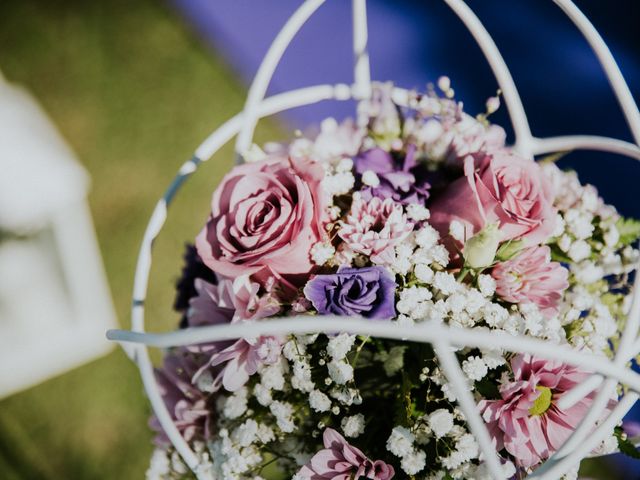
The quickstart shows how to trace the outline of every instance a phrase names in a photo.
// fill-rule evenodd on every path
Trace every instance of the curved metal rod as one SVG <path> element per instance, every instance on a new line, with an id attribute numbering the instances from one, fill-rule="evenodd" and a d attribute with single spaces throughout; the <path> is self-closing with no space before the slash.
<path id="1" fill-rule="evenodd" d="M 537 338 L 514 336 L 502 332 L 454 327 L 450 327 L 430 321 L 414 326 L 400 326 L 393 322 L 376 322 L 354 318 L 335 316 L 318 316 L 300 315 L 295 317 L 273 318 L 268 321 L 239 323 L 183 329 L 165 333 L 146 333 L 123 330 L 111 330 L 107 332 L 107 338 L 120 342 L 130 342 L 163 348 L 188 345 L 260 335 L 311 333 L 325 331 L 338 331 L 398 340 L 407 340 L 433 343 L 441 339 L 458 346 L 473 346 L 479 348 L 500 348 L 514 352 L 531 353 L 573 365 L 579 365 L 590 371 L 596 372 L 615 379 L 629 386 L 632 390 L 640 392 L 640 374 L 613 364 L 610 360 L 599 356 L 578 351 L 568 346 L 558 345 Z"/>
<path id="2" fill-rule="evenodd" d="M 640 145 L 640 112 L 631 92 L 610 50 L 600 34 L 589 20 L 579 8 L 570 0 L 553 0 L 571 20 L 580 31 L 591 47 L 598 59 L 606 75 L 614 93 L 619 103 L 636 144 Z"/>
<path id="3" fill-rule="evenodd" d="M 235 150 L 238 158 L 246 152 L 251 145 L 253 135 L 258 118 L 257 109 L 264 98 L 274 72 L 289 44 L 304 24 L 319 7 L 323 4 L 326 0 L 306 0 L 293 14 L 287 21 L 275 38 L 266 54 L 250 87 L 244 110 L 245 114 L 243 126 L 237 138 Z"/>
<path id="4" fill-rule="evenodd" d="M 583 420 L 578 427 L 570 436 L 560 449 L 551 457 L 552 463 L 557 458 L 567 457 L 571 458 L 571 452 L 582 444 L 588 437 L 594 434 L 593 427 L 601 418 L 610 399 L 615 393 L 617 382 L 609 377 L 600 389 Z M 637 323 L 630 320 L 640 317 L 640 300 L 638 282 L 637 278 L 634 284 L 634 289 L 632 303 L 622 335 L 620 343 L 614 357 L 613 364 L 622 368 L 637 354 L 633 341 L 637 335 Z M 599 381 L 602 376 L 594 375 L 584 383 Z M 570 459 L 566 463 L 570 469 Z"/>
<path id="5" fill-rule="evenodd" d="M 522 155 L 528 157 L 532 157 L 531 146 L 532 135 L 523 105 L 515 83 L 507 66 L 494 41 L 482 23 L 471 9 L 461 0 L 444 0 L 447 4 L 463 22 L 474 38 L 481 49 L 495 76 L 504 98 L 515 134 L 515 142 L 514 149 Z"/>
<path id="6" fill-rule="evenodd" d="M 504 480 L 505 478 L 499 455 L 493 445 L 493 441 L 471 392 L 457 358 L 451 347 L 445 339 L 441 338 L 433 343 L 440 365 L 454 392 L 458 405 L 465 415 L 465 420 L 475 438 L 482 453 L 490 474 L 494 480 Z"/>
<path id="7" fill-rule="evenodd" d="M 534 155 L 575 150 L 591 150 L 608 152 L 626 156 L 640 161 L 640 147 L 632 143 L 617 139 L 602 136 L 584 135 L 573 135 L 569 136 L 562 136 L 543 138 L 532 138 L 532 151 Z"/>
<path id="8" fill-rule="evenodd" d="M 594 438 L 594 427 L 601 418 L 611 397 L 615 392 L 617 384 L 615 380 L 609 379 L 604 382 L 580 425 L 573 431 L 563 446 L 548 459 L 546 465 L 556 473 L 562 469 L 566 471 L 572 467 L 574 457 L 571 453 L 587 442 L 587 437 Z M 640 161 L 640 147 L 631 143 L 605 137 L 591 136 L 566 136 L 544 139 L 534 139 L 533 144 L 535 154 L 582 149 L 598 150 L 627 156 Z M 622 366 L 638 351 L 633 344 L 638 335 L 638 327 L 640 319 L 639 279 L 635 278 L 634 285 L 632 306 L 627 318 L 621 340 L 615 355 L 615 364 Z M 602 383 L 603 378 L 599 375 L 594 375 L 589 379 L 576 387 L 566 395 L 562 402 L 565 407 L 574 403 L 590 393 Z M 539 476 L 545 475 L 546 468 L 537 470 Z M 538 478 L 535 474 L 532 478 Z"/>
<path id="9" fill-rule="evenodd" d="M 602 376 L 595 374 L 565 393 L 558 401 L 557 405 L 560 410 L 565 410 L 573 406 L 600 386 L 604 380 Z"/>
<path id="10" fill-rule="evenodd" d="M 371 97 L 371 78 L 369 60 L 369 56 L 367 50 L 368 35 L 367 20 L 367 13 L 366 0 L 352 0 L 353 22 L 353 42 L 354 64 L 354 97 L 357 99 L 365 99 Z"/>
<path id="11" fill-rule="evenodd" d="M 553 457 L 549 459 L 531 474 L 528 478 L 542 480 L 556 480 L 562 476 L 567 470 L 566 464 L 570 468 L 578 463 L 584 458 L 596 447 L 604 441 L 608 435 L 610 435 L 614 428 L 623 418 L 639 398 L 636 393 L 629 393 L 623 397 L 613 410 L 611 414 L 600 424 L 597 430 L 592 433 L 588 440 L 579 445 L 571 454 L 559 461 L 555 461 Z"/>
<path id="12" fill-rule="evenodd" d="M 640 113 L 627 84 L 610 50 L 599 33 L 588 19 L 571 0 L 553 0 L 572 21 L 576 25 L 595 53 L 608 79 L 614 93 L 619 103 L 636 144 L 640 144 Z M 552 457 L 547 465 L 555 464 L 555 457 L 566 456 L 565 466 L 570 467 L 576 456 L 568 454 L 573 450 L 577 449 L 590 432 L 593 425 L 604 410 L 608 398 L 615 391 L 616 383 L 609 379 L 600 390 L 585 419 L 559 451 Z M 633 302 L 631 311 L 628 317 L 615 360 L 616 364 L 623 364 L 640 349 L 640 341 L 636 340 L 640 323 L 640 312 L 638 307 L 640 290 L 637 277 L 634 283 Z M 628 144 L 618 141 L 618 145 L 613 151 L 624 154 L 636 159 L 640 160 L 637 145 Z M 557 468 L 548 470 L 558 472 L 563 468 L 558 464 Z M 592 384 L 596 384 L 600 379 L 592 377 Z M 552 478 L 553 472 L 548 477 Z"/>

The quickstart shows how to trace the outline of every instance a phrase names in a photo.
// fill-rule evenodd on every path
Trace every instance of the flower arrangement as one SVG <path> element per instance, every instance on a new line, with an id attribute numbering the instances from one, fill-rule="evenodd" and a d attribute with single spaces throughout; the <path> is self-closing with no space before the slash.
<path id="1" fill-rule="evenodd" d="M 176 303 L 184 328 L 238 322 L 264 322 L 273 317 L 336 314 L 407 326 L 427 321 L 533 337 L 610 357 L 629 308 L 630 275 L 640 255 L 634 245 L 640 235 L 640 222 L 623 218 L 600 198 L 594 186 L 581 184 L 574 172 L 561 171 L 551 159 L 534 160 L 522 157 L 505 145 L 505 132 L 487 119 L 500 106 L 497 96 L 488 100 L 486 113 L 470 117 L 455 100 L 446 77 L 426 94 L 412 94 L 409 110 L 394 103 L 391 84 L 376 84 L 371 99 L 359 106 L 359 122 L 324 120 L 317 135 L 299 136 L 289 143 L 255 147 L 245 164 L 235 167 L 215 190 L 207 222 L 186 255 Z M 169 349 L 157 374 L 163 397 L 178 429 L 202 459 L 212 479 L 293 478 L 297 480 L 342 479 L 489 479 L 477 445 L 430 345 L 337 333 L 256 337 Z M 578 425 L 594 396 L 588 395 L 569 408 L 560 408 L 559 399 L 591 374 L 579 368 L 525 354 L 466 347 L 455 352 L 500 456 L 506 478 L 523 478 L 560 447 Z M 153 418 L 157 446 L 147 477 L 154 479 L 183 478 L 189 474 Z M 614 430 L 598 451 L 611 452 L 625 436 Z"/>

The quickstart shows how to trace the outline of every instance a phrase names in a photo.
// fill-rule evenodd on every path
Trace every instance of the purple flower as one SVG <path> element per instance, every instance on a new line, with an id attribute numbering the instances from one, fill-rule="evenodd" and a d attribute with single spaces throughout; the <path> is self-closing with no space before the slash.
<path id="1" fill-rule="evenodd" d="M 161 396 L 176 426 L 186 441 L 210 437 L 212 425 L 211 410 L 208 404 L 208 394 L 203 392 L 192 383 L 192 377 L 199 366 L 193 354 L 181 348 L 173 351 L 166 356 L 162 368 L 155 370 Z M 153 416 L 149 423 L 151 427 L 157 434 L 155 441 L 156 445 L 165 447 L 171 444 L 157 418 Z"/>
<path id="2" fill-rule="evenodd" d="M 319 275 L 308 282 L 304 289 L 305 296 L 309 299 L 320 314 L 354 315 L 378 319 L 389 319 L 395 317 L 395 292 L 396 284 L 392 275 L 384 268 L 379 266 L 364 268 L 351 268 L 342 266 L 336 274 L 326 275 Z"/>
<path id="3" fill-rule="evenodd" d="M 362 451 L 351 445 L 337 432 L 330 428 L 324 430 L 323 438 L 324 448 L 315 454 L 307 465 L 303 466 L 298 473 L 298 477 L 307 480 L 343 480 L 363 478 L 377 480 L 391 480 L 395 475 L 394 467 L 380 460 L 373 461 L 366 457 Z"/>
<path id="4" fill-rule="evenodd" d="M 213 383 L 212 390 L 217 391 L 222 385 L 227 391 L 235 392 L 248 382 L 250 376 L 256 373 L 261 365 L 273 365 L 279 361 L 284 340 L 283 338 L 274 336 L 261 336 L 253 339 L 239 339 L 231 346 L 211 357 L 210 366 L 224 365 L 223 369 L 219 372 Z"/>
<path id="5" fill-rule="evenodd" d="M 368 200 L 373 197 L 389 198 L 406 205 L 414 203 L 424 204 L 429 196 L 430 185 L 426 180 L 426 169 L 415 161 L 415 145 L 411 144 L 407 147 L 405 157 L 400 161 L 396 160 L 390 153 L 380 148 L 373 148 L 362 153 L 354 159 L 356 173 L 360 175 L 367 171 L 373 171 L 378 177 L 381 183 L 375 187 L 364 187 L 362 191 L 364 200 Z"/>
<path id="6" fill-rule="evenodd" d="M 250 280 L 248 276 L 238 276 L 234 281 L 222 278 L 217 285 L 210 284 L 200 279 L 195 279 L 195 285 L 198 295 L 191 299 L 188 317 L 188 326 L 193 327 L 256 320 L 274 315 L 280 311 L 280 303 L 269 295 L 259 295 L 260 286 Z M 192 351 L 210 356 L 193 375 L 193 381 L 197 382 L 206 371 L 212 369 L 216 376 L 209 387 L 211 391 L 216 391 L 222 386 L 229 391 L 235 391 L 244 385 L 251 375 L 255 374 L 260 364 L 274 364 L 279 358 L 282 342 L 278 337 L 263 336 L 256 338 L 239 339 L 235 342 L 222 341 L 185 347 Z"/>

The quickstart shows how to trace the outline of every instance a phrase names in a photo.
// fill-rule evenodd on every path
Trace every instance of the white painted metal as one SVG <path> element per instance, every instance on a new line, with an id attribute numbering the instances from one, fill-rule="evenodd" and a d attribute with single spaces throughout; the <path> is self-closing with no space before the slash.
<path id="1" fill-rule="evenodd" d="M 251 145 L 253 135 L 258 118 L 257 113 L 258 106 L 264 98 L 274 72 L 290 43 L 303 25 L 319 7 L 323 4 L 325 0 L 306 0 L 290 18 L 278 34 L 267 52 L 250 87 L 244 110 L 246 116 L 236 142 L 236 154 L 238 159 L 248 150 Z"/>
<path id="2" fill-rule="evenodd" d="M 461 0 L 444 0 L 467 27 L 481 49 L 495 76 L 502 93 L 511 121 L 515 135 L 514 149 L 524 156 L 532 157 L 531 146 L 532 135 L 521 99 L 514 81 L 508 68 L 494 41 L 474 12 Z"/>
<path id="3" fill-rule="evenodd" d="M 366 0 L 353 0 L 352 4 L 353 8 L 353 41 L 354 63 L 354 98 L 359 99 L 366 99 L 370 97 L 371 91 L 371 78 L 369 60 L 367 49 L 368 35 L 366 4 Z"/>
<path id="4" fill-rule="evenodd" d="M 285 25 L 272 44 L 251 86 L 244 110 L 221 126 L 199 146 L 193 158 L 185 163 L 153 213 L 144 236 L 137 265 L 132 308 L 132 331 L 110 331 L 107 338 L 120 342 L 137 364 L 152 406 L 169 439 L 199 479 L 208 478 L 197 457 L 180 435 L 160 396 L 147 350 L 148 346 L 167 347 L 265 334 L 340 331 L 400 340 L 408 338 L 434 344 L 444 370 L 460 400 L 459 404 L 480 444 L 492 478 L 501 479 L 502 473 L 496 454 L 490 446 L 488 433 L 469 392 L 464 389 L 464 377 L 449 346 L 499 347 L 512 352 L 527 352 L 586 368 L 594 373 L 593 377 L 564 399 L 566 406 L 599 388 L 598 395 L 583 424 L 560 451 L 529 477 L 549 480 L 558 478 L 595 448 L 636 401 L 640 392 L 640 375 L 627 368 L 627 361 L 640 351 L 638 328 L 640 324 L 640 289 L 634 288 L 632 306 L 619 348 L 613 361 L 532 338 L 511 336 L 494 332 L 449 327 L 428 320 L 415 327 L 403 327 L 387 322 L 369 322 L 361 319 L 326 316 L 313 318 L 305 317 L 304 323 L 293 317 L 249 324 L 236 324 L 182 330 L 160 334 L 144 333 L 144 304 L 149 277 L 153 241 L 160 231 L 166 219 L 168 205 L 181 185 L 197 168 L 200 163 L 207 160 L 237 134 L 236 153 L 240 155 L 251 146 L 254 129 L 259 118 L 292 108 L 326 100 L 366 99 L 370 92 L 369 60 L 366 48 L 367 40 L 366 0 L 353 0 L 354 84 L 323 85 L 291 91 L 265 99 L 267 88 L 277 65 L 290 42 L 324 0 L 306 0 Z M 515 84 L 495 44 L 481 22 L 462 0 L 444 0 L 466 25 L 482 50 L 495 75 L 503 94 L 516 136 L 515 148 L 523 155 L 530 156 L 566 150 L 585 149 L 610 152 L 640 160 L 640 114 L 621 73 L 601 36 L 570 0 L 554 0 L 579 28 L 597 55 L 617 97 L 636 143 L 595 136 L 566 136 L 541 139 L 533 137 Z M 602 419 L 608 399 L 618 385 L 625 385 L 630 392 L 623 396 L 612 413 Z M 396 88 L 393 99 L 406 104 L 409 96 L 407 90 Z M 602 422 L 594 429 L 596 420 Z"/>
<path id="5" fill-rule="evenodd" d="M 428 320 L 415 326 L 401 326 L 391 322 L 372 322 L 357 318 L 350 318 L 325 315 L 319 317 L 299 316 L 270 319 L 266 321 L 251 323 L 239 323 L 183 329 L 165 333 L 149 333 L 124 330 L 110 330 L 107 335 L 110 340 L 160 348 L 195 344 L 248 337 L 252 335 L 274 335 L 288 333 L 295 334 L 325 331 L 342 331 L 360 335 L 399 340 L 410 338 L 414 341 L 434 343 L 440 338 L 452 345 L 459 346 L 467 346 L 486 349 L 499 348 L 512 352 L 529 353 L 574 365 L 579 365 L 589 370 L 614 379 L 628 386 L 632 390 L 640 393 L 640 374 L 616 364 L 609 359 L 576 350 L 567 346 L 560 346 L 540 339 L 485 330 L 451 327 Z"/>

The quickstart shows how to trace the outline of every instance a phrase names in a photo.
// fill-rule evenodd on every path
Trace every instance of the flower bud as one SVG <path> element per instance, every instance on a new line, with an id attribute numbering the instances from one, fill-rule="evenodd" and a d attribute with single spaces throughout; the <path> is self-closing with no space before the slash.
<path id="1" fill-rule="evenodd" d="M 474 269 L 479 269 L 488 267 L 493 263 L 501 238 L 501 234 L 497 222 L 486 226 L 472 237 L 465 242 L 463 254 L 465 261 L 465 266 Z"/>

